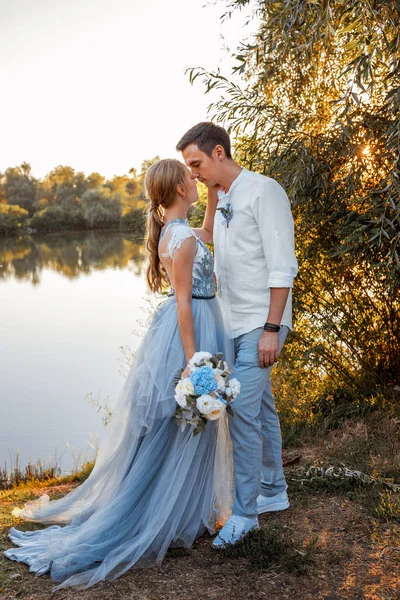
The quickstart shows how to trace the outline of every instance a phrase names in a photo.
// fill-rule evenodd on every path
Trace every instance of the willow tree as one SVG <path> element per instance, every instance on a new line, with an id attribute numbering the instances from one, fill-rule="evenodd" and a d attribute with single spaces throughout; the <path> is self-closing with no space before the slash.
<path id="1" fill-rule="evenodd" d="M 390 401 L 395 383 L 400 380 L 399 255 L 400 225 L 400 191 L 399 168 L 400 130 L 399 114 L 400 94 L 400 4 L 394 0 L 281 0 L 232 0 L 223 18 L 244 7 L 251 7 L 258 19 L 258 29 L 250 41 L 243 41 L 235 54 L 235 64 L 231 76 L 198 68 L 189 70 L 190 80 L 202 79 L 206 92 L 219 88 L 222 97 L 209 106 L 213 119 L 223 124 L 236 138 L 236 158 L 250 168 L 276 178 L 284 187 L 291 198 L 296 225 L 297 248 L 300 270 L 295 286 L 295 334 L 286 350 L 287 366 L 291 374 L 291 389 L 307 403 L 311 397 L 317 408 L 350 407 L 376 403 L 377 395 Z"/>

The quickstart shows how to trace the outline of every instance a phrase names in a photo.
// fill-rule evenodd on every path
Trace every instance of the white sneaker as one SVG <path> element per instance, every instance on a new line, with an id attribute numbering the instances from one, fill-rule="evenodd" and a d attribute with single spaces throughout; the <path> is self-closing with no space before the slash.
<path id="1" fill-rule="evenodd" d="M 212 544 L 214 548 L 219 549 L 229 544 L 235 544 L 251 530 L 258 529 L 258 517 L 252 518 L 236 515 L 232 515 L 226 522 L 224 526 L 214 540 Z"/>
<path id="2" fill-rule="evenodd" d="M 286 490 L 284 490 L 271 497 L 266 497 L 260 494 L 257 498 L 257 513 L 260 514 L 267 512 L 281 511 L 287 509 L 290 505 L 288 497 Z"/>

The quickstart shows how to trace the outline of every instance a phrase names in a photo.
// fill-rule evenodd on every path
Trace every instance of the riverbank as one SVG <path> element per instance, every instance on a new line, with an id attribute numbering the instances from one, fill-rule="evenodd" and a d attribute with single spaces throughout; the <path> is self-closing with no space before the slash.
<path id="1" fill-rule="evenodd" d="M 229 553 L 213 552 L 209 535 L 199 538 L 192 549 L 170 551 L 161 567 L 147 570 L 132 570 L 114 582 L 107 582 L 85 591 L 63 590 L 53 595 L 51 582 L 47 575 L 38 578 L 31 574 L 26 566 L 0 558 L 0 600 L 19 598 L 33 599 L 70 598 L 105 600 L 132 598 L 139 600 L 155 600 L 268 599 L 281 600 L 296 597 L 302 600 L 396 600 L 400 598 L 399 574 L 400 564 L 400 493 L 396 484 L 400 484 L 400 423 L 394 418 L 375 414 L 363 419 L 349 420 L 335 430 L 303 435 L 296 441 L 296 446 L 284 450 L 284 460 L 291 506 L 287 511 L 261 515 L 260 521 L 261 530 Z M 39 483 L 31 482 L 0 493 L 0 545 L 2 550 L 10 546 L 7 535 L 10 525 L 32 530 L 41 527 L 36 524 L 23 522 L 11 515 L 12 508 L 44 493 L 54 498 L 62 497 L 87 476 L 87 472 L 74 474 L 75 480 L 55 479 Z"/>

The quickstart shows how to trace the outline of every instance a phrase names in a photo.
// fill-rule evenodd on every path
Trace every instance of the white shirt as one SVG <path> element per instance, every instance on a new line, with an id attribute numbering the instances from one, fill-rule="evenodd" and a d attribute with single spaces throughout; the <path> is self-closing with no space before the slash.
<path id="1" fill-rule="evenodd" d="M 225 328 L 228 336 L 233 338 L 264 325 L 267 319 L 270 303 L 270 288 L 277 287 L 292 288 L 294 279 L 298 270 L 298 266 L 294 251 L 294 225 L 288 197 L 278 182 L 273 179 L 243 168 L 239 175 L 232 183 L 228 192 L 219 191 L 218 209 L 230 202 L 233 215 L 228 227 L 220 210 L 216 211 L 214 226 L 214 240 L 215 266 L 219 296 L 222 306 Z M 292 291 L 290 288 L 281 323 L 292 329 Z"/>

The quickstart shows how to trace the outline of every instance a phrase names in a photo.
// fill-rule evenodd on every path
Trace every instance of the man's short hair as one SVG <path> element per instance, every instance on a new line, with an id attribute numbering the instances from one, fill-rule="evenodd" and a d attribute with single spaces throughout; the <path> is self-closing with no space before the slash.
<path id="1" fill-rule="evenodd" d="M 230 137 L 224 128 L 211 122 L 200 122 L 185 133 L 176 146 L 177 151 L 183 151 L 189 144 L 196 144 L 200 150 L 210 157 L 215 146 L 220 145 L 223 147 L 227 158 L 232 159 Z"/>

